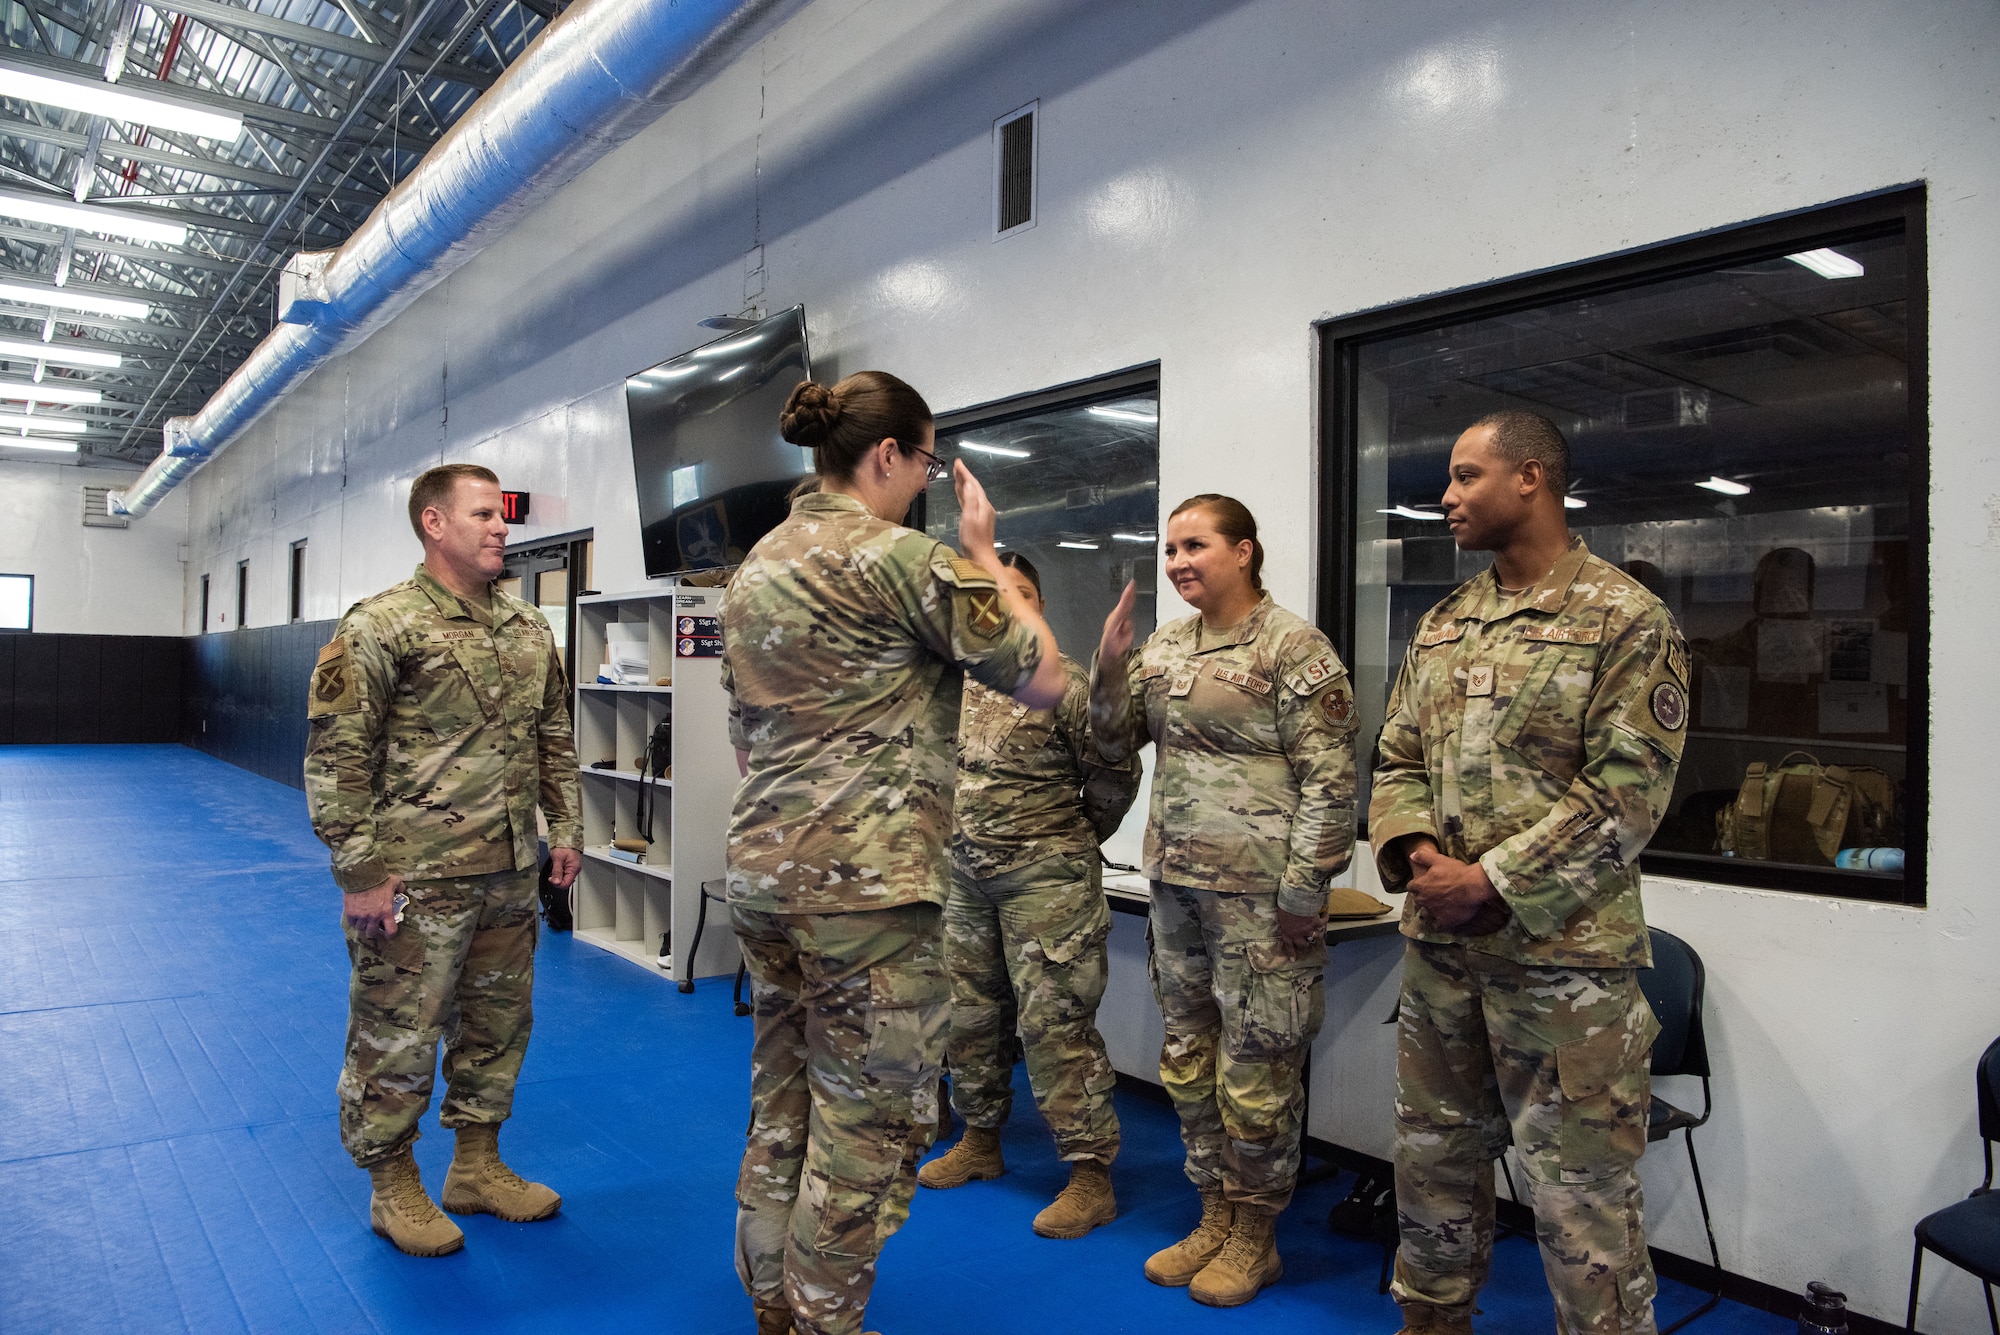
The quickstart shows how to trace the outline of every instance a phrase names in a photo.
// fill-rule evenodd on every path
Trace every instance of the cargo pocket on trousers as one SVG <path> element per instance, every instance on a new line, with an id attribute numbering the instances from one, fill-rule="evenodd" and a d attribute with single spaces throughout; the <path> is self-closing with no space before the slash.
<path id="1" fill-rule="evenodd" d="M 1617 1275 L 1619 1304 L 1626 1317 L 1638 1317 L 1647 1311 L 1657 1294 L 1657 1281 L 1654 1269 L 1649 1260 L 1642 1260 L 1628 1267 Z"/>
<path id="2" fill-rule="evenodd" d="M 935 961 L 874 966 L 870 971 L 869 1037 L 862 1070 L 885 1088 L 913 1089 L 938 1068 L 948 1013 L 949 981 L 940 963 Z"/>
<path id="3" fill-rule="evenodd" d="M 1322 1025 L 1324 1017 L 1323 973 L 1326 953 L 1322 943 L 1296 957 L 1286 954 L 1280 942 L 1255 942 L 1244 948 L 1245 970 L 1242 985 L 1241 1021 L 1231 1055 L 1240 1059 L 1270 1059 L 1291 1053 L 1309 1044 Z"/>
<path id="4" fill-rule="evenodd" d="M 357 1021 L 414 1030 L 420 1025 L 423 971 L 426 957 L 426 939 L 413 921 L 406 920 L 391 937 L 366 939 L 348 925 L 353 969 L 350 998 Z"/>
<path id="5" fill-rule="evenodd" d="M 1648 1004 L 1640 996 L 1622 1020 L 1606 1026 L 1597 1033 L 1558 1045 L 1555 1051 L 1558 1078 L 1564 1100 L 1579 1103 L 1606 1093 L 1622 1078 L 1644 1069 L 1653 1041 L 1661 1029 Z"/>

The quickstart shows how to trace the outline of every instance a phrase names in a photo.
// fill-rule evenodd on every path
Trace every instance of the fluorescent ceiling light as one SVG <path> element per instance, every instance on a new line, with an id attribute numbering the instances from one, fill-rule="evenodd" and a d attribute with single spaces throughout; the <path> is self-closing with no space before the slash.
<path id="1" fill-rule="evenodd" d="M 173 245 L 185 244 L 188 229 L 184 226 L 141 217 L 113 208 L 75 203 L 65 199 L 44 197 L 13 190 L 0 190 L 0 216 L 93 232 Z"/>
<path id="2" fill-rule="evenodd" d="M 1060 541 L 1056 545 L 1061 548 L 1092 551 L 1099 550 L 1099 545 L 1094 543 L 1067 541 Z"/>
<path id="3" fill-rule="evenodd" d="M 1408 519 L 1432 521 L 1441 521 L 1445 519 L 1444 514 L 1421 511 L 1400 504 L 1391 508 L 1378 510 L 1377 513 L 1396 516 Z"/>
<path id="4" fill-rule="evenodd" d="M 1158 424 L 1158 412 L 1146 412 L 1110 406 L 1093 406 L 1085 409 L 1090 415 L 1112 420 L 1127 421 L 1148 424 Z"/>
<path id="5" fill-rule="evenodd" d="M 0 412 L 0 427 L 9 430 L 30 430 L 55 434 L 79 434 L 88 429 L 88 422 L 81 419 L 7 412 Z"/>
<path id="6" fill-rule="evenodd" d="M 0 281 L 0 300 L 4 300 L 68 310 L 82 311 L 143 320 L 149 316 L 151 308 L 147 303 L 73 292 L 65 288 Z"/>
<path id="7" fill-rule="evenodd" d="M 956 448 L 994 456 L 1018 459 L 1031 458 L 1031 451 L 1011 447 L 994 445 L 968 441 L 959 441 Z"/>
<path id="8" fill-rule="evenodd" d="M 1134 543 L 1153 544 L 1156 540 L 1156 535 L 1118 532 L 1112 535 L 1114 540 Z"/>
<path id="9" fill-rule="evenodd" d="M 1003 541 L 996 539 L 992 544 L 995 549 L 1004 549 L 1007 544 Z"/>
<path id="10" fill-rule="evenodd" d="M 89 367 L 117 368 L 122 365 L 122 357 L 118 354 L 92 350 L 63 343 L 40 343 L 28 341 L 0 339 L 0 359 L 45 361 L 62 365 Z"/>
<path id="11" fill-rule="evenodd" d="M 28 436 L 18 437 L 0 434 L 0 448 L 25 449 L 52 452 L 77 453 L 79 448 L 77 442 Z"/>
<path id="12" fill-rule="evenodd" d="M 41 384 L 19 381 L 0 381 L 0 400 L 46 403 L 97 404 L 102 402 L 102 391 L 51 382 Z"/>
<path id="13" fill-rule="evenodd" d="M 1711 475 L 1707 480 L 1696 482 L 1696 486 L 1729 496 L 1738 496 L 1750 494 L 1751 489 L 1748 485 Z"/>
<path id="14" fill-rule="evenodd" d="M 1587 507 L 1588 502 L 1578 497 L 1566 495 L 1563 499 L 1564 508 L 1580 510 Z"/>
<path id="15" fill-rule="evenodd" d="M 1805 252 L 1790 254 L 1786 258 L 1829 280 L 1845 279 L 1863 276 L 1865 272 L 1863 264 L 1833 249 L 1821 248 Z"/>
<path id="16" fill-rule="evenodd" d="M 242 116 L 196 105 L 124 86 L 0 65 L 0 96 L 25 100 L 233 144 L 242 132 Z"/>

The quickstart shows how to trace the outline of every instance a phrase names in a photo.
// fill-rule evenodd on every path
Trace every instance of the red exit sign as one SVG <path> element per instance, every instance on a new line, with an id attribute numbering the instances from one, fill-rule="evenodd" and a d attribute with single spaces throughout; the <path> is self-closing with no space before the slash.
<path id="1" fill-rule="evenodd" d="M 525 523 L 530 515 L 531 494 L 524 491 L 510 491 L 502 490 L 503 520 L 511 525 Z"/>

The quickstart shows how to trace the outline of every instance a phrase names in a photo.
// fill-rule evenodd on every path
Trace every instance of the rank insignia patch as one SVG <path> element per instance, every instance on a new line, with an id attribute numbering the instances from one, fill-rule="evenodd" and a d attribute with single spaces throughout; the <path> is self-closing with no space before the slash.
<path id="1" fill-rule="evenodd" d="M 1680 730 L 1686 722 L 1687 709 L 1686 698 L 1679 686 L 1671 682 L 1663 682 L 1655 687 L 1650 698 L 1650 704 L 1653 715 L 1661 726 L 1671 732 Z"/>

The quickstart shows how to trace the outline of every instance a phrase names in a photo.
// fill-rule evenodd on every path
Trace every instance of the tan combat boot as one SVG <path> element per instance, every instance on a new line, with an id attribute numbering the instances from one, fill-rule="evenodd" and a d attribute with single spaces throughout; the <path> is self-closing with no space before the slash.
<path id="1" fill-rule="evenodd" d="M 1190 1296 L 1198 1302 L 1215 1307 L 1232 1307 L 1249 1302 L 1262 1288 L 1279 1280 L 1284 1269 L 1274 1243 L 1277 1212 L 1255 1206 L 1237 1205 L 1229 1238 L 1215 1258 L 1190 1283 Z"/>
<path id="2" fill-rule="evenodd" d="M 1474 1335 L 1469 1310 L 1418 1303 L 1402 1303 L 1401 1307 L 1404 1325 L 1397 1335 Z"/>
<path id="3" fill-rule="evenodd" d="M 1144 1265 L 1145 1278 L 1156 1284 L 1171 1287 L 1187 1286 L 1219 1253 L 1230 1236 L 1234 1212 L 1218 1187 L 1201 1193 L 1202 1211 L 1200 1222 L 1192 1232 L 1181 1241 L 1152 1255 Z"/>
<path id="4" fill-rule="evenodd" d="M 968 1126 L 961 1140 L 944 1155 L 923 1165 L 918 1172 L 918 1183 L 929 1188 L 945 1189 L 959 1187 L 969 1181 L 996 1179 L 1005 1173 L 998 1130 Z"/>
<path id="5" fill-rule="evenodd" d="M 795 1335 L 791 1309 L 787 1307 L 783 1308 L 771 1308 L 757 1307 L 755 1310 L 757 1335 Z"/>
<path id="6" fill-rule="evenodd" d="M 498 1124 L 483 1124 L 456 1128 L 456 1150 L 445 1181 L 442 1197 L 443 1209 L 458 1214 L 489 1213 L 511 1222 L 532 1222 L 546 1219 L 559 1212 L 561 1196 L 542 1184 L 524 1181 L 501 1160 L 497 1152 Z"/>
<path id="7" fill-rule="evenodd" d="M 463 1232 L 439 1211 L 425 1191 L 411 1150 L 406 1147 L 395 1158 L 368 1169 L 374 1187 L 369 1208 L 372 1230 L 409 1255 L 424 1257 L 444 1256 L 463 1247 Z"/>
<path id="8" fill-rule="evenodd" d="M 1083 1159 L 1072 1163 L 1070 1181 L 1053 1203 L 1035 1216 L 1032 1227 L 1037 1236 L 1056 1239 L 1079 1239 L 1096 1227 L 1110 1222 L 1117 1217 L 1117 1207 L 1107 1164 L 1093 1159 Z"/>

